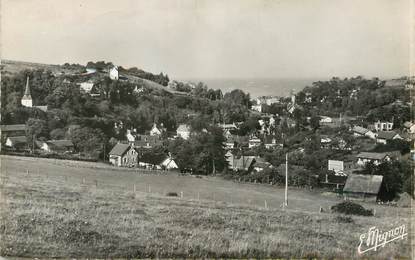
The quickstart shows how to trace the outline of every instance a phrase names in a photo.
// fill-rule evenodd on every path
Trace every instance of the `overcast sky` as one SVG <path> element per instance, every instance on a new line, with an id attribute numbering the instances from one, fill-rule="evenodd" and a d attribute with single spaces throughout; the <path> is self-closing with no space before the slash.
<path id="1" fill-rule="evenodd" d="M 88 61 L 106 60 L 125 67 L 135 66 L 153 72 L 167 72 L 171 78 L 227 78 L 242 77 L 246 78 L 265 77 L 275 78 L 353 76 L 357 75 L 387 77 L 407 75 L 409 70 L 409 50 L 410 0 L 287 0 L 283 1 L 247 0 L 230 1 L 176 0 L 144 1 L 128 0 L 1 0 L 1 29 L 2 57 L 8 59 L 59 64 L 67 62 L 84 64 Z"/>

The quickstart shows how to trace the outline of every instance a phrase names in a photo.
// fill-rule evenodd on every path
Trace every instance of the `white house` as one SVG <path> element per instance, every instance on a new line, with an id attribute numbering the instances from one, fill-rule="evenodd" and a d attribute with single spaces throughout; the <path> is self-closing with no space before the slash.
<path id="1" fill-rule="evenodd" d="M 408 121 L 404 123 L 404 125 L 405 131 L 411 134 L 414 134 L 415 132 L 415 124 L 411 122 Z"/>
<path id="2" fill-rule="evenodd" d="M 189 126 L 185 124 L 181 124 L 181 126 L 180 124 L 176 131 L 177 135 L 177 137 L 180 137 L 186 140 L 190 137 L 190 126 Z"/>
<path id="3" fill-rule="evenodd" d="M 94 85 L 94 83 L 90 82 L 84 82 L 77 84 L 81 87 L 79 88 L 86 93 L 90 93 Z"/>
<path id="4" fill-rule="evenodd" d="M 257 104 L 259 105 L 253 105 L 252 104 L 251 109 L 255 111 L 262 112 L 262 104 Z"/>
<path id="5" fill-rule="evenodd" d="M 154 123 L 152 129 L 150 131 L 150 135 L 152 136 L 157 135 L 161 135 L 162 133 L 162 131 L 157 127 L 156 123 Z"/>
<path id="6" fill-rule="evenodd" d="M 384 122 L 378 121 L 374 123 L 374 129 L 377 131 L 389 131 L 393 129 L 393 123 L 391 122 Z"/>
<path id="7" fill-rule="evenodd" d="M 249 139 L 248 143 L 248 147 L 250 148 L 257 147 L 261 145 L 261 141 L 258 137 L 254 136 L 253 136 Z"/>
<path id="8" fill-rule="evenodd" d="M 119 78 L 118 68 L 119 67 L 115 66 L 111 68 L 109 72 L 109 75 L 110 79 L 114 80 L 118 80 Z"/>
<path id="9" fill-rule="evenodd" d="M 322 124 L 328 124 L 333 123 L 333 121 L 331 117 L 325 116 L 320 116 L 320 121 L 318 121 Z"/>
<path id="10" fill-rule="evenodd" d="M 328 160 L 328 170 L 334 171 L 336 175 L 343 175 L 341 176 L 348 175 L 344 172 L 347 172 L 349 170 L 353 169 L 353 165 L 354 165 L 352 161 L 334 160 Z"/>
<path id="11" fill-rule="evenodd" d="M 160 163 L 160 167 L 161 165 L 164 169 L 169 170 L 178 169 L 178 166 L 174 160 L 170 157 L 167 158 Z"/>
<path id="12" fill-rule="evenodd" d="M 363 166 L 367 164 L 368 162 L 372 162 L 376 165 L 378 165 L 383 162 L 385 161 L 389 161 L 390 160 L 390 156 L 386 153 L 382 153 L 366 152 L 361 152 L 356 156 L 357 158 L 357 164 L 361 166 Z"/>

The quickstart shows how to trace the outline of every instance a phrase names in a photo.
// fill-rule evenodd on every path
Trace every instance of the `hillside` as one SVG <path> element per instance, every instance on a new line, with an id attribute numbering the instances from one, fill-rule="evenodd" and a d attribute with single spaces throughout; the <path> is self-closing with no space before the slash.
<path id="1" fill-rule="evenodd" d="M 72 65 L 67 64 L 63 65 L 50 64 L 36 63 L 21 61 L 7 60 L 2 60 L 0 68 L 1 76 L 12 76 L 17 74 L 25 70 L 44 70 L 51 71 L 52 74 L 57 77 L 62 77 L 69 76 L 80 75 L 86 70 L 86 66 L 74 64 Z M 183 95 L 187 93 L 172 90 L 156 82 L 133 75 L 128 73 L 127 70 L 123 70 L 120 74 L 120 76 L 124 76 L 128 81 L 132 83 L 136 83 L 147 88 L 160 91 L 160 90 L 165 91 L 169 93 L 179 95 Z M 99 73 L 101 78 L 107 74 L 103 73 Z"/>

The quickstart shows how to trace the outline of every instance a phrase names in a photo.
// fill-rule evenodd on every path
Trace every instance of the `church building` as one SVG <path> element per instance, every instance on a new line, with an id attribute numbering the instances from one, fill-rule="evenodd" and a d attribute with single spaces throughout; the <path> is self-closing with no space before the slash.
<path id="1" fill-rule="evenodd" d="M 29 82 L 29 77 L 27 77 L 27 79 L 25 91 L 23 97 L 22 96 L 21 102 L 22 106 L 28 107 L 32 107 L 33 106 L 33 102 L 30 91 Z"/>

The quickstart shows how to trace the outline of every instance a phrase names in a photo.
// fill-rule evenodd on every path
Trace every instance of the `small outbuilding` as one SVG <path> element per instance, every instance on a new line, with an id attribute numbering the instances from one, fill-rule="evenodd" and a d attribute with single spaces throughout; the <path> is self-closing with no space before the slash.
<path id="1" fill-rule="evenodd" d="M 369 201 L 376 202 L 377 197 L 383 180 L 383 176 L 377 175 L 368 175 L 354 174 L 350 174 L 347 179 L 345 185 L 343 189 L 343 195 L 344 199 L 358 200 L 365 201 Z"/>

